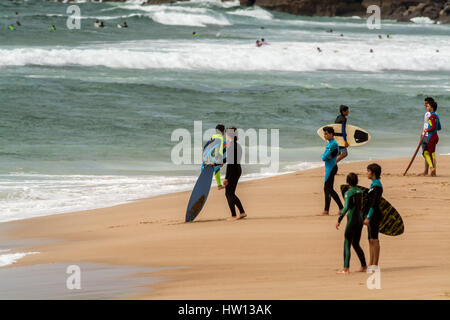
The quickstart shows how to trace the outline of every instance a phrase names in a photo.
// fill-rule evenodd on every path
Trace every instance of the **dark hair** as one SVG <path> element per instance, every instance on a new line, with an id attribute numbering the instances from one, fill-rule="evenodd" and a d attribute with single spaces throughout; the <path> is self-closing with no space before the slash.
<path id="1" fill-rule="evenodd" d="M 260 40 L 265 41 L 265 39 L 263 38 Z"/>
<path id="2" fill-rule="evenodd" d="M 382 167 L 375 163 L 374 163 L 367 166 L 367 170 L 371 171 L 374 175 L 375 174 L 376 179 L 380 179 L 382 169 L 380 168 Z"/>
<path id="3" fill-rule="evenodd" d="M 340 112 L 342 116 L 344 112 L 348 111 L 349 107 L 345 105 L 341 105 L 340 108 Z"/>
<path id="4" fill-rule="evenodd" d="M 358 178 L 357 174 L 356 174 L 352 172 L 347 175 L 347 179 L 346 180 L 349 185 L 353 187 L 353 186 L 357 186 L 358 182 Z"/>
<path id="5" fill-rule="evenodd" d="M 438 106 L 438 104 L 434 101 L 433 101 L 429 103 L 434 112 L 437 110 Z"/>
<path id="6" fill-rule="evenodd" d="M 428 103 L 429 104 L 430 104 L 435 101 L 432 97 L 426 97 L 424 101 Z"/>
<path id="7" fill-rule="evenodd" d="M 225 126 L 221 124 L 218 124 L 215 129 L 221 132 L 222 134 L 225 130 Z"/>
<path id="8" fill-rule="evenodd" d="M 324 126 L 323 131 L 334 135 L 335 133 L 334 129 L 331 127 L 327 127 L 329 126 L 325 127 Z"/>

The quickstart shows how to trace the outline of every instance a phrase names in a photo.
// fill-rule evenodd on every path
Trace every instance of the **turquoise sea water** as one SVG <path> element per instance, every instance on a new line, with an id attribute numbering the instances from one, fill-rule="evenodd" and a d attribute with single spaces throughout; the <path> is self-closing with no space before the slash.
<path id="1" fill-rule="evenodd" d="M 0 1 L 0 221 L 106 206 L 148 196 L 192 188 L 199 171 L 198 165 L 176 165 L 171 162 L 171 151 L 177 142 L 171 141 L 171 134 L 177 127 L 193 131 L 195 121 L 203 121 L 203 129 L 213 128 L 218 122 L 246 129 L 280 129 L 280 173 L 320 165 L 320 155 L 324 146 L 315 131 L 321 126 L 335 121 L 340 103 L 351 107 L 349 122 L 370 131 L 373 140 L 365 147 L 351 150 L 349 161 L 411 155 L 418 141 L 424 115 L 423 98 L 429 95 L 437 99 L 443 128 L 437 153 L 450 154 L 447 126 L 450 120 L 450 25 L 402 23 L 383 21 L 381 30 L 368 30 L 365 20 L 356 18 L 301 17 L 254 8 L 240 7 L 238 1 L 224 3 L 214 0 L 202 0 L 155 6 L 141 6 L 139 1 L 124 3 L 78 3 L 82 18 L 80 30 L 67 30 L 68 4 L 31 1 Z M 246 178 L 260 177 L 259 166 L 245 165 Z M 263 36 L 271 45 L 256 48 L 255 40 Z M 105 22 L 106 28 L 94 28 L 93 23 L 98 18 Z M 10 32 L 6 26 L 18 20 L 22 25 Z M 129 29 L 119 29 L 115 26 L 126 19 Z M 56 25 L 56 32 L 48 31 L 51 24 Z M 191 37 L 195 30 L 200 36 Z"/>

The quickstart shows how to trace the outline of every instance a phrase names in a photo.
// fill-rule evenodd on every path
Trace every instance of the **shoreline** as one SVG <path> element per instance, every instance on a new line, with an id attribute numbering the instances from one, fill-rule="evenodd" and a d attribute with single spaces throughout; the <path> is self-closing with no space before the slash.
<path id="1" fill-rule="evenodd" d="M 163 281 L 145 286 L 145 292 L 134 298 L 143 299 L 414 299 L 450 299 L 450 244 L 445 240 L 450 230 L 450 219 L 445 211 L 450 201 L 445 195 L 449 193 L 450 157 L 440 155 L 438 159 L 438 178 L 420 177 L 413 174 L 422 170 L 423 164 L 419 156 L 410 170 L 410 175 L 403 177 L 402 172 L 409 158 L 374 160 L 383 166 L 382 182 L 385 188 L 384 196 L 398 209 L 405 223 L 405 233 L 397 237 L 381 236 L 381 248 L 382 290 L 368 290 L 364 285 L 368 275 L 352 273 L 348 277 L 336 276 L 333 272 L 342 266 L 343 230 L 336 231 L 334 227 L 337 216 L 317 217 L 323 206 L 323 167 L 244 182 L 239 185 L 237 192 L 249 217 L 235 222 L 224 221 L 229 214 L 224 194 L 213 187 L 209 199 L 202 212 L 194 223 L 184 224 L 184 213 L 190 191 L 167 194 L 106 208 L 47 216 L 1 223 L 2 241 L 52 239 L 49 243 L 32 245 L 19 249 L 40 254 L 26 256 L 8 268 L 54 263 L 80 262 L 170 269 L 151 273 Z M 344 181 L 346 174 L 351 171 L 358 173 L 361 185 L 367 186 L 368 182 L 364 175 L 365 166 L 372 160 L 340 164 L 335 186 L 336 191 Z M 368 257 L 367 232 L 365 228 L 360 242 Z M 353 252 L 350 270 L 355 270 L 359 264 Z M 336 215 L 337 207 L 332 203 L 331 213 Z M 428 190 L 432 190 L 432 197 L 425 196 Z M 436 207 L 438 212 L 428 212 Z"/>

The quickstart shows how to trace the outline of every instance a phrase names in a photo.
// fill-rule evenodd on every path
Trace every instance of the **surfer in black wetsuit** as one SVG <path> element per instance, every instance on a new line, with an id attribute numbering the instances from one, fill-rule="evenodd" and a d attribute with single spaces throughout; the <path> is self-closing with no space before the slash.
<path id="1" fill-rule="evenodd" d="M 242 169 L 240 163 L 242 155 L 242 148 L 237 141 L 237 127 L 231 127 L 226 129 L 227 141 L 230 142 L 226 152 L 227 156 L 226 161 L 227 165 L 226 170 L 226 176 L 223 182 L 226 190 L 225 192 L 228 203 L 232 216 L 226 220 L 232 221 L 244 218 L 247 216 L 242 205 L 240 200 L 235 193 L 239 179 L 242 173 Z M 237 206 L 240 212 L 240 216 L 237 216 L 235 208 Z"/>
<path id="2" fill-rule="evenodd" d="M 350 186 L 350 188 L 345 194 L 345 204 L 338 219 L 338 223 L 336 225 L 336 229 L 339 229 L 340 224 L 346 214 L 347 214 L 347 223 L 345 231 L 344 254 L 344 266 L 343 270 L 337 272 L 337 274 L 349 274 L 349 270 L 351 251 L 350 252 L 352 246 L 356 252 L 361 263 L 361 268 L 357 272 L 365 272 L 367 269 L 364 253 L 359 243 L 360 243 L 361 234 L 363 226 L 362 208 L 363 200 L 363 191 L 357 187 L 358 181 L 358 176 L 354 173 L 349 173 L 347 176 L 347 182 Z"/>
<path id="3" fill-rule="evenodd" d="M 363 223 L 368 227 L 368 235 L 370 251 L 370 266 L 378 266 L 379 257 L 380 253 L 380 245 L 378 237 L 380 223 L 381 221 L 381 216 L 380 203 L 383 192 L 383 188 L 381 183 L 379 179 L 381 175 L 381 168 L 378 164 L 370 164 L 367 168 L 367 176 L 372 182 L 370 188 L 368 192 L 368 202 L 367 209 L 369 210 L 366 218 Z"/>
<path id="4" fill-rule="evenodd" d="M 342 124 L 342 136 L 344 140 L 345 144 L 345 146 L 343 147 L 339 146 L 339 154 L 336 160 L 337 163 L 343 159 L 347 157 L 348 153 L 347 149 L 349 145 L 347 141 L 347 135 L 346 131 L 347 123 L 347 118 L 346 118 L 349 114 L 349 107 L 345 105 L 341 105 L 340 108 L 340 115 L 336 118 L 335 123 L 338 124 Z"/>

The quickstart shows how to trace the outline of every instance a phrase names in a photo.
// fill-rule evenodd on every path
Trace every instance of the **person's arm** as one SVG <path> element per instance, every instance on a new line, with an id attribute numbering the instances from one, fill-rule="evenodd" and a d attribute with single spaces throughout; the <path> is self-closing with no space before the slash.
<path id="1" fill-rule="evenodd" d="M 339 225 L 345 216 L 349 208 L 349 205 L 351 197 L 349 193 L 349 191 L 347 191 L 345 195 L 345 201 L 344 208 L 342 210 L 340 215 L 338 219 L 338 220 Z"/>
<path id="2" fill-rule="evenodd" d="M 327 161 L 331 155 L 332 151 L 332 149 L 331 148 L 327 146 L 325 151 L 322 155 L 321 159 L 323 160 L 321 161 Z"/>
<path id="3" fill-rule="evenodd" d="M 372 217 L 374 212 L 375 204 L 376 206 L 379 202 L 380 197 L 381 199 L 381 188 L 376 186 L 375 188 L 374 186 L 371 192 L 369 192 L 369 199 L 368 204 L 369 210 L 366 220 L 370 220 Z"/>
<path id="4" fill-rule="evenodd" d="M 434 114 L 430 116 L 429 121 L 430 123 L 431 121 L 431 127 L 430 129 L 426 129 L 426 132 L 432 132 L 436 130 L 437 124 L 436 117 Z"/>
<path id="5" fill-rule="evenodd" d="M 346 143 L 347 142 L 347 138 L 346 127 L 346 122 L 345 120 L 342 124 L 342 133 L 343 139 Z"/>

